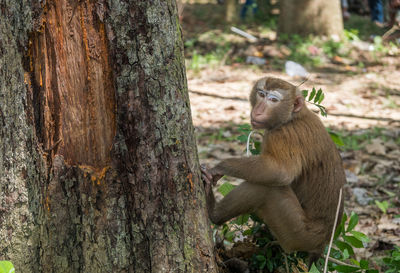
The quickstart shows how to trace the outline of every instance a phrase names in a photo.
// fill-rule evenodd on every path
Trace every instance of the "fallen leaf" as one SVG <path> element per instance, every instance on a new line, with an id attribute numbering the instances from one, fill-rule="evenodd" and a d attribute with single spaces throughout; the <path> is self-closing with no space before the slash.
<path id="1" fill-rule="evenodd" d="M 385 146 L 383 145 L 383 141 L 380 139 L 376 138 L 371 141 L 372 143 L 365 145 L 365 147 L 366 151 L 370 154 L 383 155 L 385 155 Z"/>

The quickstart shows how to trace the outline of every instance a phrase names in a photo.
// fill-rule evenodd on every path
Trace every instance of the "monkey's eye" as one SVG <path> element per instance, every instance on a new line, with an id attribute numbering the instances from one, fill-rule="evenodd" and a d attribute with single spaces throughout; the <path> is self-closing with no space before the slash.
<path id="1" fill-rule="evenodd" d="M 281 99 L 277 96 L 273 94 L 268 94 L 267 98 L 268 100 L 273 102 L 276 103 L 274 102 L 279 102 L 280 100 Z"/>
<path id="2" fill-rule="evenodd" d="M 268 97 L 267 96 L 267 95 L 265 91 L 259 90 L 257 91 L 259 96 L 262 98 Z"/>

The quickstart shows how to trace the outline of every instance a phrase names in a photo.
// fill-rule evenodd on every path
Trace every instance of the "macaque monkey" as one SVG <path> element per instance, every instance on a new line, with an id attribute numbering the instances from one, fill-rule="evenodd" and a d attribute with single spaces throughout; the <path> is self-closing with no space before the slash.
<path id="1" fill-rule="evenodd" d="M 328 134 L 318 116 L 308 109 L 300 90 L 295 86 L 283 80 L 276 78 L 266 77 L 257 81 L 250 94 L 251 110 L 251 124 L 254 129 L 265 129 L 260 156 L 256 156 L 226 159 L 217 164 L 214 168 L 208 169 L 202 165 L 202 175 L 206 190 L 208 211 L 211 221 L 216 224 L 221 224 L 235 217 L 245 213 L 254 213 L 264 221 L 285 252 L 305 251 L 311 254 L 311 259 L 315 260 L 322 254 L 332 232 L 339 200 L 339 192 L 345 182 L 345 175 L 340 155 L 335 145 Z M 246 180 L 234 189 L 217 204 L 211 189 L 223 175 L 232 176 Z M 341 200 L 339 216 L 339 222 L 343 211 L 343 203 Z"/>

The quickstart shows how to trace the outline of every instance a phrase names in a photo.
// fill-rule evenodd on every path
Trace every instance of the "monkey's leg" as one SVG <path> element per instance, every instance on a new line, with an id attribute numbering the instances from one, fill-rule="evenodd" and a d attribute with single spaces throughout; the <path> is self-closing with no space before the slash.
<path id="1" fill-rule="evenodd" d="M 263 203 L 267 201 L 264 195 L 260 193 L 266 190 L 266 186 L 251 184 L 245 181 L 234 189 L 219 202 L 216 205 L 212 190 L 207 199 L 209 216 L 212 222 L 219 225 L 239 215 L 255 211 L 257 207 L 260 207 Z"/>
<path id="2" fill-rule="evenodd" d="M 257 209 L 256 214 L 262 218 L 276 238 L 283 249 L 289 253 L 295 251 L 306 251 L 313 254 L 320 254 L 322 251 L 325 245 L 327 237 L 327 232 L 330 232 L 330 228 L 327 227 L 326 224 L 319 221 L 313 221 L 307 217 L 296 196 L 290 186 L 285 186 L 283 187 L 268 187 L 269 191 L 264 191 L 266 201 L 262 206 Z"/>

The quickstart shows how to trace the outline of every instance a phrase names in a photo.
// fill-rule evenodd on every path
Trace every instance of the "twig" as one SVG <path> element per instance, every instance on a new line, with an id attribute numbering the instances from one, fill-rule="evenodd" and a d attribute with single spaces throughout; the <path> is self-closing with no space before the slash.
<path id="1" fill-rule="evenodd" d="M 272 246 L 276 246 L 279 245 L 278 241 L 271 241 L 265 245 L 263 249 L 265 249 L 263 250 L 267 249 Z"/>
<path id="2" fill-rule="evenodd" d="M 215 94 L 207 93 L 199 91 L 189 90 L 189 92 L 197 95 L 213 97 L 223 99 L 231 100 L 244 101 L 248 102 L 248 100 L 240 97 L 229 97 L 217 95 Z"/>
<path id="3" fill-rule="evenodd" d="M 282 253 L 284 257 L 285 263 L 286 273 L 290 273 L 289 268 L 287 256 L 283 251 Z"/>
<path id="4" fill-rule="evenodd" d="M 387 38 L 398 30 L 400 30 L 399 26 L 397 25 L 393 25 L 392 29 L 391 27 L 387 32 L 386 31 L 382 37 L 382 40 L 386 40 Z"/>
<path id="5" fill-rule="evenodd" d="M 227 58 L 233 53 L 234 49 L 235 48 L 232 48 L 228 50 L 224 55 L 221 61 L 220 60 L 220 65 L 225 65 Z"/>
<path id="6" fill-rule="evenodd" d="M 328 257 L 328 260 L 336 264 L 346 266 L 352 267 L 354 265 L 351 265 L 336 259 L 332 257 Z M 326 258 L 326 255 L 323 255 L 324 258 Z"/>
<path id="7" fill-rule="evenodd" d="M 335 217 L 334 224 L 333 228 L 329 245 L 327 253 L 325 262 L 324 271 L 322 272 L 326 273 L 327 271 L 328 259 L 330 255 L 330 252 L 332 245 L 334 237 L 335 229 L 336 231 L 336 226 L 338 219 L 340 208 L 342 196 L 342 188 L 340 188 L 339 196 L 336 213 Z"/>
<path id="8" fill-rule="evenodd" d="M 328 112 L 328 115 L 337 116 L 349 117 L 353 118 L 366 119 L 382 121 L 391 122 L 395 122 L 400 123 L 400 120 L 390 118 L 380 117 L 362 116 L 353 114 L 341 113 L 336 113 Z"/>

